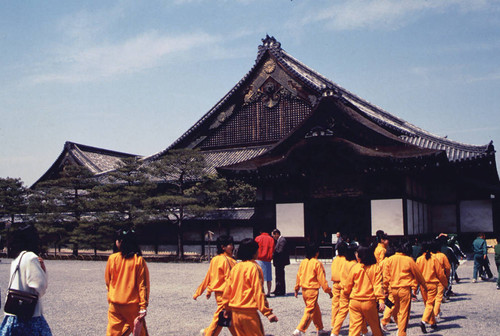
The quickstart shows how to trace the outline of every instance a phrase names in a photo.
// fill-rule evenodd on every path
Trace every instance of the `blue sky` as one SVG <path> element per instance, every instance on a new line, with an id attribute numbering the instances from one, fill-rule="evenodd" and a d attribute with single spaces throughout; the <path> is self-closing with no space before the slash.
<path id="1" fill-rule="evenodd" d="M 135 154 L 150 155 L 164 149 L 199 119 L 250 70 L 256 58 L 258 46 L 266 34 L 274 36 L 288 53 L 346 89 L 393 114 L 435 134 L 465 143 L 484 145 L 491 140 L 500 149 L 500 1 L 496 0 L 348 0 L 342 1 L 286 0 L 62 1 L 0 1 L 0 177 L 19 177 L 29 186 L 50 167 L 68 141 Z"/>

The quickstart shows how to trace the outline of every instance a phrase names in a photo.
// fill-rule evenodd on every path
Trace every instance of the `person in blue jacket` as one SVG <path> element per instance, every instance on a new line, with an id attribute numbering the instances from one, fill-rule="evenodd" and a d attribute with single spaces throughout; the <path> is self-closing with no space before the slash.
<path id="1" fill-rule="evenodd" d="M 473 282 L 477 282 L 478 272 L 483 280 L 491 279 L 493 276 L 489 267 L 489 263 L 487 255 L 487 246 L 484 233 L 479 233 L 476 238 L 473 242 L 474 264 L 473 273 Z M 483 275 L 483 267 L 486 274 L 487 274 L 488 278 Z"/>

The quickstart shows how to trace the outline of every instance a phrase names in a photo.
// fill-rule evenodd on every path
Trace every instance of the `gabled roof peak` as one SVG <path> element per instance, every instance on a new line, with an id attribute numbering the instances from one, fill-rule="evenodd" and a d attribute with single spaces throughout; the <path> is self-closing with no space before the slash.
<path id="1" fill-rule="evenodd" d="M 281 44 L 279 41 L 278 42 L 274 36 L 269 36 L 267 33 L 266 36 L 262 41 L 262 45 L 259 45 L 258 50 L 258 59 L 263 55 L 266 50 L 270 50 L 280 52 L 281 50 Z"/>

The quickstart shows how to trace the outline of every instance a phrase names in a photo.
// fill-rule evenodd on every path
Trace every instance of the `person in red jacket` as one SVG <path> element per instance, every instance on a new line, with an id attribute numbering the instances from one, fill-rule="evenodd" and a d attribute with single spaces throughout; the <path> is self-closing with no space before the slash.
<path id="1" fill-rule="evenodd" d="M 273 238 L 265 231 L 261 230 L 260 235 L 255 238 L 255 241 L 259 244 L 258 255 L 256 261 L 262 269 L 263 273 L 264 279 L 267 285 L 267 297 L 270 297 L 271 292 L 272 280 L 272 270 L 271 261 L 273 257 L 274 248 L 275 242 Z"/>

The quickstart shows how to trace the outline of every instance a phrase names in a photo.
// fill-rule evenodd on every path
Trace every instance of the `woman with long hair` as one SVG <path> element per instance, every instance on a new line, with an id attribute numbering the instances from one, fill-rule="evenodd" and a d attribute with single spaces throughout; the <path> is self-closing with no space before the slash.
<path id="1" fill-rule="evenodd" d="M 44 336 L 51 336 L 52 334 L 49 326 L 44 318 L 41 298 L 45 293 L 47 289 L 48 281 L 46 268 L 42 259 L 37 255 L 39 252 L 39 238 L 38 233 L 35 227 L 31 225 L 26 225 L 14 231 L 11 237 L 9 244 L 12 255 L 17 256 L 11 263 L 10 278 L 11 283 L 10 288 L 38 295 L 38 301 L 33 316 L 27 320 L 14 315 L 6 313 L 0 328 L 0 336 L 17 335 Z M 19 264 L 19 269 L 16 268 Z"/>
<path id="2" fill-rule="evenodd" d="M 150 286 L 149 279 L 149 271 L 138 244 L 134 230 L 130 228 L 124 228 L 117 231 L 115 245 L 118 252 L 112 254 L 108 259 L 105 272 L 105 280 L 108 291 L 108 301 L 109 305 L 108 316 L 107 336 L 116 336 L 129 335 L 133 330 L 135 336 L 134 324 L 141 326 L 140 336 L 146 336 L 147 332 L 143 323 L 147 310 L 149 299 Z"/>

